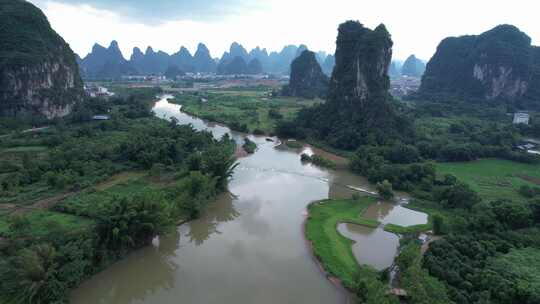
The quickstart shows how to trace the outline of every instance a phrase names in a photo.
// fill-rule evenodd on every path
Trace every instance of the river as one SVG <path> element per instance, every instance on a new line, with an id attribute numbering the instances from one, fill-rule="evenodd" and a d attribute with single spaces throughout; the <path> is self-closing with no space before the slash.
<path id="1" fill-rule="evenodd" d="M 204 212 L 201 218 L 178 227 L 175 232 L 155 240 L 152 245 L 137 251 L 89 279 L 71 293 L 71 302 L 76 304 L 197 303 L 211 304 L 216 303 L 347 303 L 348 294 L 328 281 L 312 257 L 304 237 L 302 229 L 306 214 L 306 207 L 311 201 L 329 198 L 348 198 L 355 192 L 352 188 L 374 191 L 373 187 L 364 179 L 345 170 L 328 170 L 300 163 L 300 153 L 312 153 L 312 148 L 308 147 L 297 150 L 288 149 L 275 138 L 269 142 L 266 138 L 249 135 L 250 139 L 257 143 L 259 149 L 253 154 L 239 159 L 239 164 L 229 185 L 230 194 L 224 194 Z M 232 132 L 226 127 L 198 119 L 181 112 L 180 107 L 166 101 L 171 96 L 164 96 L 154 106 L 155 115 L 166 119 L 173 116 L 182 124 L 190 123 L 198 130 L 209 130 L 218 138 L 227 133 L 240 143 L 245 135 Z M 338 228 L 347 237 L 355 239 L 363 235 L 372 235 L 381 228 L 355 232 L 359 227 L 343 227 Z M 367 238 L 369 242 L 384 244 L 385 256 L 393 258 L 398 248 L 385 241 L 389 236 Z M 382 204 L 370 211 L 377 217 L 385 212 L 390 215 L 395 206 Z M 363 260 L 366 254 L 357 255 L 355 248 L 367 243 L 357 243 L 353 249 L 360 262 L 388 267 L 388 260 L 375 264 L 369 259 Z M 377 256 L 381 253 L 374 251 L 371 255 Z M 400 218 L 399 211 L 393 216 Z"/>

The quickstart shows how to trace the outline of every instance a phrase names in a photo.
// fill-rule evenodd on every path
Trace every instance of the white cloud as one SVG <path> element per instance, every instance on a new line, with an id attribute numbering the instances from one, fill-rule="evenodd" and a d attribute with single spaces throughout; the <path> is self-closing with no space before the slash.
<path id="1" fill-rule="evenodd" d="M 392 35 L 394 42 L 394 57 L 402 59 L 413 53 L 424 59 L 429 59 L 439 42 L 445 37 L 468 34 L 477 34 L 503 23 L 514 24 L 533 38 L 533 42 L 540 42 L 540 19 L 536 18 L 537 6 L 534 1 L 518 0 L 511 2 L 499 0 L 466 0 L 444 1 L 415 0 L 403 1 L 381 0 L 377 1 L 355 0 L 314 1 L 302 0 L 273 0 L 266 10 L 251 11 L 243 15 L 228 15 L 220 21 L 174 20 L 167 20 L 159 24 L 148 24 L 138 23 L 110 11 L 94 8 L 88 5 L 63 4 L 52 0 L 39 0 L 38 4 L 44 11 L 53 26 L 81 57 L 89 52 L 94 42 L 107 46 L 111 40 L 117 39 L 125 56 L 130 57 L 133 46 L 139 46 L 144 50 L 147 45 L 172 53 L 177 51 L 182 44 L 193 52 L 198 42 L 203 42 L 208 46 L 214 57 L 219 57 L 229 46 L 231 42 L 237 41 L 249 49 L 258 45 L 273 50 L 279 50 L 286 44 L 306 44 L 311 50 L 324 50 L 333 53 L 338 24 L 349 19 L 357 20 L 372 28 L 383 22 Z"/>

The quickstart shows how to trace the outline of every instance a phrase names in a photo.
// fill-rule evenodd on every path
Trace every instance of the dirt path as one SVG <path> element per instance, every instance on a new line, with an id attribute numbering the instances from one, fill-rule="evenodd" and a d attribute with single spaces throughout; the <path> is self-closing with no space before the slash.
<path id="1" fill-rule="evenodd" d="M 540 185 L 540 178 L 537 178 L 526 175 L 518 175 L 518 177 L 526 181 L 533 183 L 537 185 Z"/>
<path id="2" fill-rule="evenodd" d="M 53 207 L 60 202 L 72 196 L 80 193 L 80 191 L 70 191 L 72 192 L 67 192 L 43 199 L 37 201 L 31 205 L 27 206 L 21 206 L 13 204 L 6 204 L 0 205 L 0 209 L 7 210 L 9 214 L 22 214 L 34 210 L 40 210 L 49 209 Z M 127 181 L 134 178 L 139 178 L 144 176 L 146 174 L 143 172 L 137 172 L 127 171 L 129 172 L 124 172 L 114 175 L 107 180 L 103 182 L 99 183 L 94 186 L 96 190 L 103 191 L 113 186 Z"/>
<path id="3" fill-rule="evenodd" d="M 423 244 L 422 243 L 421 250 L 421 255 L 423 256 L 427 251 L 428 250 L 431 243 L 440 239 L 442 238 L 439 236 L 434 236 L 432 235 L 428 241 Z"/>

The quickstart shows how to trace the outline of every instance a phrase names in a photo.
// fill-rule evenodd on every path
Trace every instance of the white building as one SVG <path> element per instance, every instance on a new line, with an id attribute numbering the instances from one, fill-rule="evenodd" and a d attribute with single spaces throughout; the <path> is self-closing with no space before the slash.
<path id="1" fill-rule="evenodd" d="M 524 124 L 528 125 L 529 123 L 530 117 L 528 113 L 518 112 L 514 114 L 513 123 L 514 124 Z"/>

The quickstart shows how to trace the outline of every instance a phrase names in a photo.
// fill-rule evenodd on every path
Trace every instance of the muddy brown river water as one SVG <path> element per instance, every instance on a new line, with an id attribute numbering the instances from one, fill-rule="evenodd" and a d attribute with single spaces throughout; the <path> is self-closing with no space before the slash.
<path id="1" fill-rule="evenodd" d="M 259 145 L 256 153 L 241 159 L 229 186 L 230 194 L 225 194 L 209 207 L 201 218 L 178 227 L 175 232 L 155 240 L 152 245 L 137 251 L 88 280 L 71 293 L 71 302 L 76 304 L 181 303 L 262 303 L 347 303 L 348 294 L 328 281 L 313 259 L 303 235 L 302 225 L 305 218 L 306 207 L 311 201 L 329 198 L 349 198 L 354 191 L 351 187 L 373 191 L 373 187 L 363 178 L 342 170 L 326 170 L 300 162 L 300 153 L 311 152 L 310 146 L 296 151 L 279 145 L 276 137 L 272 143 L 263 137 L 248 136 Z M 377 229 L 365 229 L 361 227 L 340 225 L 339 229 L 345 236 L 358 241 L 352 249 L 362 264 L 371 264 L 378 268 L 388 266 L 396 252 L 395 240 L 399 237 L 392 234 L 380 234 Z M 155 115 L 163 118 L 176 117 L 181 124 L 191 123 L 196 129 L 212 131 L 217 138 L 227 133 L 240 142 L 245 135 L 233 132 L 223 126 L 198 119 L 181 112 L 180 106 L 169 103 L 165 95 L 154 107 Z M 416 214 L 411 215 L 406 208 L 383 204 L 370 211 L 384 219 L 390 216 L 415 224 L 420 223 Z M 359 248 L 374 248 L 358 255 Z M 385 260 L 374 258 L 384 255 Z"/>

